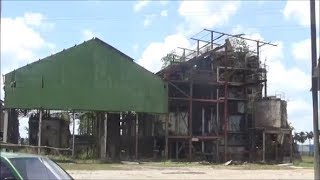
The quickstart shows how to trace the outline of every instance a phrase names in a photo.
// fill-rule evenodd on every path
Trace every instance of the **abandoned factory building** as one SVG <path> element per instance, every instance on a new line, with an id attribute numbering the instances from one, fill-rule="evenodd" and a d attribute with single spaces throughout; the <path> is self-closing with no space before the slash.
<path id="1" fill-rule="evenodd" d="M 17 121 L 19 113 L 34 111 L 29 117 L 29 145 L 35 145 L 69 149 L 75 155 L 90 151 L 98 158 L 116 160 L 141 159 L 150 158 L 157 159 L 168 158 L 172 159 L 205 160 L 212 162 L 224 162 L 228 160 L 257 161 L 274 161 L 279 162 L 292 160 L 292 137 L 287 118 L 287 102 L 277 96 L 267 96 L 267 66 L 261 63 L 258 49 L 263 45 L 272 44 L 246 38 L 240 36 L 207 30 L 211 35 L 211 40 L 196 39 L 197 45 L 196 50 L 183 49 L 180 55 L 173 53 L 169 65 L 154 74 L 135 63 L 131 58 L 97 38 L 85 42 L 13 71 L 5 75 L 5 93 L 3 122 Z M 238 49 L 232 42 L 233 38 L 257 42 L 256 51 Z M 69 126 L 76 118 L 81 120 L 81 129 L 77 135 L 69 131 Z M 9 143 L 17 143 L 17 140 L 9 140 L 14 128 L 7 129 L 4 140 Z M 224 40 L 222 44 L 215 43 L 217 39 Z M 18 123 L 9 123 L 13 127 Z M 6 128 L 1 124 L 1 130 Z"/>

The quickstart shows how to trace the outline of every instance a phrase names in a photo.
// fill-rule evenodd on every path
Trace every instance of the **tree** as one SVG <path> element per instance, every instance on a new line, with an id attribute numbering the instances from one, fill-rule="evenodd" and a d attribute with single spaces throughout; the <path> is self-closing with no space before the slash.
<path id="1" fill-rule="evenodd" d="M 299 141 L 302 145 L 302 154 L 303 152 L 303 147 L 305 146 L 303 146 L 307 138 L 307 136 L 305 132 L 301 131 L 299 134 L 299 138 L 300 136 Z"/>
<path id="2" fill-rule="evenodd" d="M 175 51 L 173 51 L 169 53 L 165 56 L 161 58 L 162 64 L 163 62 L 162 66 L 162 70 L 163 69 L 168 66 L 172 64 L 173 63 L 179 62 L 183 62 L 187 60 L 185 58 L 184 56 L 180 57 L 177 55 Z"/>
<path id="3" fill-rule="evenodd" d="M 294 133 L 293 139 L 296 145 L 298 142 L 300 142 L 300 134 L 298 133 Z"/>
<path id="4" fill-rule="evenodd" d="M 234 51 L 237 52 L 244 52 L 246 53 L 250 51 L 250 47 L 246 41 L 246 40 L 239 38 L 231 38 L 229 42 L 231 43 L 231 47 L 232 46 Z"/>
<path id="5" fill-rule="evenodd" d="M 309 141 L 309 157 L 311 154 L 311 140 L 313 139 L 314 135 L 312 131 L 308 132 L 306 132 L 306 137 Z"/>

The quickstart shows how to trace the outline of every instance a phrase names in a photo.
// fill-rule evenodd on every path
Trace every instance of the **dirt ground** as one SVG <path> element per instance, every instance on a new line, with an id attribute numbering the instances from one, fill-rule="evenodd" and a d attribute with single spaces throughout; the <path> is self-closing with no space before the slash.
<path id="1" fill-rule="evenodd" d="M 240 169 L 220 168 L 216 169 L 209 166 L 207 167 L 163 167 L 159 168 L 145 167 L 134 168 L 123 170 L 96 170 L 92 171 L 84 170 L 68 170 L 71 176 L 76 179 L 313 179 L 313 169 L 273 169 L 246 170 Z"/>

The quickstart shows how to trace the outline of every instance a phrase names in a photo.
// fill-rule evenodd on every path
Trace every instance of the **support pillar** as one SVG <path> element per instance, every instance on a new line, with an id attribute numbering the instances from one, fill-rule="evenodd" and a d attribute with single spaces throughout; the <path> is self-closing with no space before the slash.
<path id="1" fill-rule="evenodd" d="M 265 131 L 263 129 L 263 135 L 262 133 L 263 137 L 262 136 L 263 140 L 263 148 L 262 157 L 262 161 L 265 162 L 265 143 L 266 139 L 265 135 Z"/>
<path id="2" fill-rule="evenodd" d="M 165 159 L 168 160 L 168 126 L 169 116 L 169 112 L 168 112 L 165 119 Z"/>
<path id="3" fill-rule="evenodd" d="M 290 163 L 294 162 L 293 161 L 293 147 L 294 143 L 293 142 L 292 132 L 291 130 L 289 135 L 290 141 Z"/>
<path id="4" fill-rule="evenodd" d="M 74 159 L 75 155 L 75 114 L 73 111 L 73 119 L 72 117 L 73 121 L 72 120 L 73 128 L 73 132 L 72 135 L 73 133 L 72 138 L 72 156 Z"/>
<path id="5" fill-rule="evenodd" d="M 193 82 L 191 82 L 190 85 L 190 93 L 189 97 L 190 95 L 189 108 L 189 137 L 190 135 L 189 142 L 189 161 L 193 160 L 192 159 L 192 140 L 193 134 L 192 129 L 193 131 L 192 125 L 193 107 L 193 99 L 192 101 L 193 93 Z"/>
<path id="6" fill-rule="evenodd" d="M 202 136 L 206 135 L 205 134 L 205 131 L 204 133 L 205 129 L 205 110 L 202 106 Z M 204 141 L 201 142 L 202 148 L 202 153 L 204 153 L 204 147 L 205 149 L 204 145 Z"/>
<path id="7" fill-rule="evenodd" d="M 6 143 L 7 143 L 8 137 L 8 121 L 9 113 L 8 115 L 9 111 L 8 113 L 9 110 L 5 110 L 4 115 L 4 120 L 3 135 L 3 142 Z"/>
<path id="8" fill-rule="evenodd" d="M 138 113 L 136 113 L 136 117 L 135 128 L 135 159 L 138 160 L 138 146 L 139 132 L 139 127 L 138 129 L 139 125 Z"/>
<path id="9" fill-rule="evenodd" d="M 107 124 L 108 119 L 108 115 L 106 112 L 104 122 L 104 145 L 103 143 L 104 150 L 103 155 L 105 155 L 101 157 L 105 158 L 107 157 L 107 126 L 108 122 Z"/>
<path id="10" fill-rule="evenodd" d="M 179 146 L 178 141 L 175 142 L 176 156 L 177 161 L 179 158 Z"/>
<path id="11" fill-rule="evenodd" d="M 41 148 L 40 150 L 41 145 L 41 141 L 42 131 L 42 110 L 40 110 L 39 117 L 38 133 L 38 154 L 42 153 L 41 152 Z"/>

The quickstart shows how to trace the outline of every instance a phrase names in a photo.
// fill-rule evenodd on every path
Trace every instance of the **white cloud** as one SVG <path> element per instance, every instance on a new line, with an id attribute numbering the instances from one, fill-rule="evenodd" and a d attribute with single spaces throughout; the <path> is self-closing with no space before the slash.
<path id="1" fill-rule="evenodd" d="M 133 51 L 136 53 L 137 52 L 139 48 L 139 44 L 134 44 L 132 47 Z"/>
<path id="2" fill-rule="evenodd" d="M 231 16 L 235 15 L 237 11 L 240 6 L 240 1 L 182 1 L 178 9 L 178 13 L 184 18 L 185 22 L 182 26 L 181 24 L 180 30 L 185 29 L 191 33 L 200 29 L 205 28 L 209 28 L 221 25 L 226 24 Z"/>
<path id="3" fill-rule="evenodd" d="M 160 70 L 162 64 L 160 59 L 164 56 L 169 52 L 179 46 L 184 47 L 189 47 L 190 45 L 189 41 L 185 36 L 192 32 L 197 31 L 203 28 L 211 28 L 214 26 L 225 24 L 229 20 L 230 16 L 234 15 L 240 5 L 239 1 L 228 2 L 208 1 L 182 1 L 179 6 L 178 12 L 184 19 L 182 24 L 177 28 L 178 32 L 170 35 L 165 38 L 164 42 L 153 42 L 149 44 L 138 61 L 138 63 L 153 72 Z M 144 23 L 145 26 L 149 26 L 156 15 L 150 16 L 146 16 Z M 160 15 L 168 15 L 165 12 L 161 12 Z"/>
<path id="4" fill-rule="evenodd" d="M 307 65 L 310 65 L 311 61 L 311 39 L 309 38 L 298 42 L 293 43 L 292 46 L 292 52 L 294 59 L 298 61 L 298 62 L 302 62 Z M 319 38 L 317 38 L 317 47 L 319 47 Z M 319 49 L 318 51 L 318 57 L 319 55 Z"/>
<path id="5" fill-rule="evenodd" d="M 1 73 L 7 73 L 9 69 L 13 67 L 16 64 L 27 63 L 31 61 L 35 60 L 36 57 L 34 52 L 43 48 L 53 49 L 55 47 L 54 44 L 45 41 L 40 34 L 33 26 L 41 26 L 43 18 L 42 14 L 36 13 L 26 13 L 24 17 L 9 18 L 7 17 L 1 18 L 1 48 L 2 64 L 3 66 L 1 67 L 2 71 Z M 35 18 L 32 22 L 29 18 L 33 17 Z"/>
<path id="6" fill-rule="evenodd" d="M 287 104 L 288 119 L 292 122 L 294 129 L 295 127 L 295 132 L 305 131 L 309 131 L 313 130 L 312 123 L 312 104 L 302 99 L 298 99 L 291 101 L 289 100 Z"/>
<path id="7" fill-rule="evenodd" d="M 23 17 L 28 25 L 40 26 L 42 23 L 44 19 L 44 18 L 43 14 L 39 13 L 32 13 L 29 12 L 25 13 L 24 17 Z"/>
<path id="8" fill-rule="evenodd" d="M 152 72 L 156 72 L 160 70 L 162 66 L 161 58 L 163 57 L 174 49 L 180 46 L 183 47 L 189 47 L 190 45 L 189 41 L 188 40 L 183 34 L 179 33 L 175 34 L 174 34 L 167 36 L 164 40 L 164 42 L 154 42 L 150 44 L 147 47 L 144 51 L 141 57 L 137 62 L 142 66 Z"/>
<path id="9" fill-rule="evenodd" d="M 283 12 L 284 17 L 288 20 L 294 20 L 298 21 L 299 24 L 303 26 L 309 26 L 310 24 L 310 2 L 308 1 L 303 0 L 297 1 L 288 0 L 282 12 Z M 319 2 L 320 1 L 316 0 L 316 14 L 318 21 L 319 19 Z"/>
<path id="10" fill-rule="evenodd" d="M 97 36 L 96 35 L 93 31 L 92 31 L 88 29 L 86 29 L 82 31 L 82 40 L 86 41 L 91 39 Z"/>
<path id="11" fill-rule="evenodd" d="M 162 10 L 160 14 L 160 16 L 164 17 L 168 16 L 168 11 L 166 10 Z"/>
<path id="12" fill-rule="evenodd" d="M 39 59 L 39 54 L 42 50 L 46 51 L 51 52 L 55 49 L 55 45 L 45 40 L 38 31 L 38 30 L 43 28 L 45 24 L 49 24 L 53 25 L 52 23 L 44 22 L 45 16 L 39 13 L 29 13 L 24 13 L 24 16 L 12 18 L 10 17 L 2 17 L 1 20 L 1 74 L 5 74 L 17 68 L 32 62 Z M 1 79 L 1 97 L 3 100 L 3 88 L 2 76 Z"/>
<path id="13" fill-rule="evenodd" d="M 133 10 L 134 8 L 134 12 L 139 12 L 140 11 L 150 3 L 150 1 L 148 0 L 141 0 L 137 1 L 134 5 Z"/>
<path id="14" fill-rule="evenodd" d="M 146 15 L 143 23 L 144 27 L 146 27 L 150 26 L 152 22 L 153 22 L 156 17 L 156 14 L 148 14 L 150 15 Z"/>
<path id="15" fill-rule="evenodd" d="M 165 6 L 170 3 L 169 2 L 168 0 L 159 0 L 160 4 L 164 6 Z"/>

